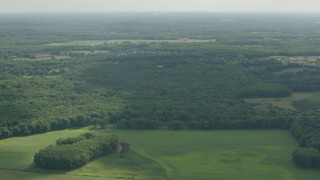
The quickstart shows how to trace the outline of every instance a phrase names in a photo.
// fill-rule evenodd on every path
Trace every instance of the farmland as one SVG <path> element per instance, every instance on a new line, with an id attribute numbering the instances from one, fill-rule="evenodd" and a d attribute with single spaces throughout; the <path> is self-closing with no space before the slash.
<path id="1" fill-rule="evenodd" d="M 246 131 L 242 130 L 222 131 L 134 131 L 107 129 L 108 130 L 94 130 L 80 129 L 78 130 L 66 130 L 31 136 L 11 138 L 0 142 L 1 155 L 0 174 L 2 178 L 8 179 L 21 176 L 32 179 L 34 178 L 45 179 L 55 178 L 68 179 L 86 178 L 99 179 L 127 178 L 140 179 L 150 178 L 155 179 L 231 179 L 236 176 L 239 179 L 279 179 L 298 180 L 306 178 L 312 180 L 320 176 L 319 171 L 313 170 L 305 170 L 295 167 L 290 158 L 290 152 L 295 148 L 296 143 L 287 131 L 275 130 L 256 130 Z M 46 171 L 35 168 L 31 166 L 34 154 L 39 149 L 53 143 L 55 139 L 62 137 L 75 136 L 86 131 L 95 131 L 98 133 L 114 134 L 119 136 L 120 140 L 131 144 L 132 148 L 123 158 L 111 155 L 100 158 L 79 169 L 71 171 Z"/>

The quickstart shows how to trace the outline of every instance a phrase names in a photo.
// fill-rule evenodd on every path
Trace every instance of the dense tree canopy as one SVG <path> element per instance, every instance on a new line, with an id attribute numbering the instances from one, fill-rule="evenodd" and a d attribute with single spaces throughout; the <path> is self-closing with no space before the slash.
<path id="1" fill-rule="evenodd" d="M 295 163 L 300 166 L 304 168 L 320 167 L 320 153 L 317 149 L 313 148 L 307 148 L 301 147 L 297 149 L 292 153 L 292 158 Z"/>
<path id="2" fill-rule="evenodd" d="M 98 135 L 86 133 L 81 135 L 76 138 L 58 139 L 56 145 L 51 145 L 41 150 L 35 154 L 34 158 L 34 162 L 36 166 L 47 169 L 64 170 L 68 170 L 77 168 L 82 166 L 86 164 L 90 161 L 95 159 L 98 157 L 115 152 L 118 145 L 118 139 L 114 136 Z"/>

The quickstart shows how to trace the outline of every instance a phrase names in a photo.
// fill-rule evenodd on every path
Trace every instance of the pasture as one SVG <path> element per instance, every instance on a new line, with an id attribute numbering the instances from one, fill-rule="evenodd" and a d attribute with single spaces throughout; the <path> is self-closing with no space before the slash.
<path id="1" fill-rule="evenodd" d="M 291 161 L 290 155 L 297 145 L 297 144 L 288 131 L 276 130 L 247 130 L 203 131 L 170 131 L 166 130 L 150 131 L 134 131 L 110 129 L 104 130 L 97 130 L 79 129 L 77 130 L 69 130 L 59 131 L 25 137 L 19 137 L 6 139 L 0 141 L 0 173 L 1 179 L 17 179 L 21 178 L 28 179 L 141 179 L 233 179 L 264 179 L 297 180 L 302 179 L 315 180 L 320 178 L 320 171 L 314 169 L 306 170 L 296 167 Z M 47 171 L 36 168 L 32 166 L 33 155 L 41 148 L 53 143 L 58 138 L 63 137 L 74 136 L 87 131 L 95 131 L 99 133 L 116 134 L 122 141 L 131 143 L 131 149 L 122 159 L 114 155 L 105 156 L 94 161 L 81 168 L 71 171 Z"/>

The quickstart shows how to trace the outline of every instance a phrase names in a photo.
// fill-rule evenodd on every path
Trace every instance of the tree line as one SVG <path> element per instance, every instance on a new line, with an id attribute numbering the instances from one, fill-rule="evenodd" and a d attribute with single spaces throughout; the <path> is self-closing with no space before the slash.
<path id="1" fill-rule="evenodd" d="M 312 115 L 314 116 L 301 118 L 293 122 L 291 126 L 291 131 L 293 136 L 298 140 L 300 147 L 297 148 L 292 154 L 292 160 L 299 166 L 306 168 L 311 168 L 320 167 L 320 130 L 319 132 L 320 127 L 320 123 L 319 114 L 314 114 Z"/>
<path id="2" fill-rule="evenodd" d="M 17 136 L 24 136 L 34 134 L 47 132 L 56 130 L 60 130 L 70 128 L 77 128 L 84 127 L 92 125 L 99 128 L 106 128 L 108 121 L 108 116 L 103 116 L 96 114 L 91 114 L 93 115 L 83 116 L 85 115 L 78 116 L 74 118 L 59 118 L 55 120 L 47 121 L 49 120 L 33 121 L 21 121 L 23 122 L 18 121 L 16 125 L 8 124 L 2 125 L 0 128 L 0 139 L 12 137 Z"/>

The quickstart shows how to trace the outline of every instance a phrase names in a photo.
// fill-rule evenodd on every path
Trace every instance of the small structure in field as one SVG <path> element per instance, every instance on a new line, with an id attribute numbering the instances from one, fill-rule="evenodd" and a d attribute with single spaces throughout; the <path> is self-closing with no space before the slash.
<path id="1" fill-rule="evenodd" d="M 117 154 L 120 156 L 118 157 L 123 157 L 125 153 L 129 151 L 130 147 L 130 144 L 125 142 L 120 142 L 118 145 L 118 149 Z"/>

